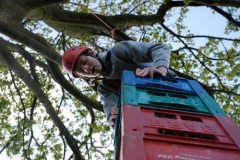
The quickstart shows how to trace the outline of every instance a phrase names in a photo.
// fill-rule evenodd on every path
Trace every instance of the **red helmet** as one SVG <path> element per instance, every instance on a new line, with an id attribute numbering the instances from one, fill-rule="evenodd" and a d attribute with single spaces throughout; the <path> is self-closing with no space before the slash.
<path id="1" fill-rule="evenodd" d="M 73 68 L 77 59 L 81 54 L 82 53 L 86 50 L 91 50 L 91 49 L 86 47 L 80 46 L 74 46 L 70 48 L 66 51 L 64 53 L 62 57 L 62 65 L 67 72 L 68 73 L 74 77 L 75 78 L 79 78 L 79 76 L 74 75 L 73 72 Z M 92 53 L 91 51 L 90 53 Z"/>

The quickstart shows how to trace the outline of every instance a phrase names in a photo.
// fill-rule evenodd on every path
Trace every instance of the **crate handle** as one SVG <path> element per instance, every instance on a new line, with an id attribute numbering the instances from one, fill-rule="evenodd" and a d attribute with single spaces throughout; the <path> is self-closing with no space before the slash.
<path id="1" fill-rule="evenodd" d="M 163 81 L 170 83 L 178 83 L 178 81 L 172 79 L 166 78 L 162 78 L 162 82 Z"/>
<path id="2" fill-rule="evenodd" d="M 190 121 L 203 122 L 201 118 L 197 117 L 193 117 L 180 115 L 181 119 L 183 120 Z"/>
<path id="3" fill-rule="evenodd" d="M 156 112 L 154 113 L 155 117 L 164 118 L 173 119 L 177 119 L 177 117 L 173 114 L 169 114 Z"/>
<path id="4" fill-rule="evenodd" d="M 179 137 L 191 138 L 195 139 L 204 140 L 219 141 L 216 137 L 215 135 L 209 134 L 196 133 L 192 132 L 185 132 L 181 131 L 171 130 L 160 128 L 158 128 L 158 130 L 159 134 L 164 135 Z"/>
<path id="5" fill-rule="evenodd" d="M 176 108 L 180 109 L 184 109 L 197 111 L 197 109 L 195 107 L 187 105 L 179 104 L 164 103 L 160 102 L 149 101 L 150 103 L 151 104 L 163 107 L 164 108 L 175 108 L 176 110 Z"/>

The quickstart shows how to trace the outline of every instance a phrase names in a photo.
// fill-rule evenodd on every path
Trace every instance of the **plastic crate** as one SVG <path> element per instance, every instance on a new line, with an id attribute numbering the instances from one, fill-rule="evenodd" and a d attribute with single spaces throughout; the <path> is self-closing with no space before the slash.
<path id="1" fill-rule="evenodd" d="M 209 95 L 205 94 L 188 94 L 180 92 L 169 91 L 162 91 L 149 88 L 139 88 L 138 86 L 130 85 L 125 85 L 125 84 L 121 86 L 121 103 L 124 104 L 128 104 L 138 106 L 143 106 L 164 109 L 178 110 L 182 111 L 199 113 L 206 114 L 211 114 L 217 116 L 227 116 L 226 114 L 220 107 Z"/>
<path id="2" fill-rule="evenodd" d="M 115 158 L 118 160 L 180 160 L 178 159 L 185 160 L 239 160 L 240 158 L 240 152 L 236 150 L 230 150 L 214 148 L 210 148 L 206 147 L 189 145 L 182 144 L 170 143 L 158 140 L 154 141 L 150 139 L 134 136 L 128 135 L 124 135 L 122 141 L 122 145 L 119 151 L 119 157 Z"/>
<path id="3" fill-rule="evenodd" d="M 234 149 L 240 148 L 240 136 L 235 136 L 240 134 L 240 129 L 229 117 L 223 116 L 218 117 L 214 116 L 203 115 L 195 114 L 191 114 L 182 112 L 170 111 L 140 107 L 137 107 L 128 105 L 124 105 L 122 109 L 122 122 L 123 126 L 121 130 L 123 135 L 127 134 L 129 135 L 142 136 L 146 138 L 158 139 L 168 141 L 191 144 L 196 144 L 205 146 L 210 147 L 216 147 Z"/>
<path id="4" fill-rule="evenodd" d="M 119 98 L 118 105 L 119 106 L 117 106 L 119 110 L 118 111 L 118 115 L 115 120 L 114 123 L 114 144 L 113 142 L 114 146 L 114 160 L 116 160 L 119 155 L 118 149 L 120 148 L 121 136 L 121 115 L 122 111 L 121 102 Z M 121 95 L 121 90 L 120 93 Z"/>
<path id="5" fill-rule="evenodd" d="M 114 136 L 114 160 L 118 159 L 119 155 L 120 157 L 120 152 L 119 152 L 121 145 L 120 147 L 121 143 L 121 132 L 119 132 L 119 134 Z"/>
<path id="6" fill-rule="evenodd" d="M 191 94 L 197 93 L 196 92 L 192 87 L 188 81 L 187 79 L 178 78 L 168 77 L 149 78 L 143 77 L 145 78 L 135 76 L 135 72 L 131 71 L 124 70 L 122 74 L 122 86 L 123 84 L 128 85 L 132 85 L 141 87 L 158 89 L 165 90 L 173 90 L 177 92 L 185 92 Z"/>
<path id="7" fill-rule="evenodd" d="M 234 122 L 229 117 L 221 116 L 217 117 L 213 116 L 194 114 L 187 114 L 183 112 L 170 111 L 125 105 L 122 108 L 121 119 L 120 136 L 117 148 L 115 148 L 115 160 L 130 160 L 134 159 L 149 160 L 170 159 L 203 160 L 201 159 L 217 160 L 225 160 L 227 159 L 236 160 L 240 159 L 240 130 Z"/>

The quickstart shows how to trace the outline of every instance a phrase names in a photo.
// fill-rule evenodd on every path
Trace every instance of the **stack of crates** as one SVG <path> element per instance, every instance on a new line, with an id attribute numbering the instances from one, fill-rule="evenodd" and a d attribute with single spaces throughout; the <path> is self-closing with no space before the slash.
<path id="1" fill-rule="evenodd" d="M 119 114 L 115 124 L 114 155 L 114 160 L 240 160 L 240 129 L 233 121 L 207 93 L 197 81 L 178 78 L 162 77 L 156 79 L 136 77 L 133 71 L 124 71 L 122 76 L 121 93 L 119 107 Z"/>

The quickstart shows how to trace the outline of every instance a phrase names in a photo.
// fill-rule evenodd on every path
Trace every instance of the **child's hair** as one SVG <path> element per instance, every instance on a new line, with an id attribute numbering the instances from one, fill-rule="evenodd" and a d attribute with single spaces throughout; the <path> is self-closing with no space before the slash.
<path id="1" fill-rule="evenodd" d="M 92 52 L 91 54 L 89 49 L 84 51 L 83 51 L 80 56 L 85 55 L 83 56 L 88 56 L 95 57 L 95 56 Z"/>

